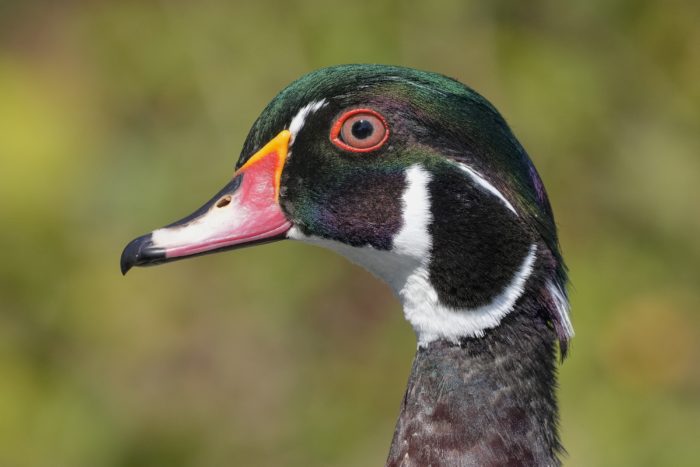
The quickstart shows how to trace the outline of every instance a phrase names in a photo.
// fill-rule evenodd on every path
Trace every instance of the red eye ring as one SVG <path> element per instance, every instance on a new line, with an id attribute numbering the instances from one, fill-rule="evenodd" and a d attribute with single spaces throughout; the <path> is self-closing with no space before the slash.
<path id="1" fill-rule="evenodd" d="M 353 152 L 365 153 L 373 151 L 383 146 L 389 136 L 389 128 L 385 118 L 376 111 L 366 108 L 359 108 L 348 111 L 340 116 L 333 125 L 331 129 L 330 136 L 331 142 L 342 149 Z M 343 135 L 344 125 L 351 119 L 358 121 L 361 116 L 367 116 L 367 121 L 381 124 L 380 131 L 370 136 L 373 139 L 370 146 L 364 147 L 354 146 L 343 140 Z"/>

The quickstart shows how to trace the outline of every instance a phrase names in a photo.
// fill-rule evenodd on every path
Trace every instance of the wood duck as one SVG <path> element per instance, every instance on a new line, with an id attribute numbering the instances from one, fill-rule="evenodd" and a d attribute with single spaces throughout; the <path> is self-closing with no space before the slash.
<path id="1" fill-rule="evenodd" d="M 534 165 L 497 110 L 483 97 L 457 81 L 438 74 L 399 67 L 376 65 L 346 65 L 321 69 L 301 77 L 278 94 L 256 120 L 244 144 L 233 179 L 204 206 L 186 218 L 129 242 L 120 258 L 122 270 L 280 239 L 293 239 L 329 248 L 369 270 L 392 288 L 417 336 L 418 347 L 387 461 L 387 466 L 479 466 L 560 465 L 561 446 L 557 432 L 558 416 L 555 394 L 557 341 L 563 358 L 573 333 L 568 313 L 567 276 L 546 191 Z"/>

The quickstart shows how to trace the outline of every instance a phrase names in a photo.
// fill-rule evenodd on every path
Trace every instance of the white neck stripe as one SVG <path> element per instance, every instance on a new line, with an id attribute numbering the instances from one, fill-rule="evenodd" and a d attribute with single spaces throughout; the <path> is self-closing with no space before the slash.
<path id="1" fill-rule="evenodd" d="M 551 280 L 548 280 L 546 286 L 553 300 L 558 316 L 559 316 L 561 325 L 568 339 L 572 338 L 574 335 L 574 330 L 569 315 L 570 305 L 564 293 L 560 287 Z"/>
<path id="2" fill-rule="evenodd" d="M 526 283 L 532 272 L 536 258 L 536 245 L 532 244 L 519 269 L 510 282 L 490 303 L 474 308 L 463 308 L 457 309 L 441 304 L 435 291 L 430 282 L 429 273 L 426 267 L 419 268 L 411 275 L 400 294 L 403 299 L 404 314 L 417 333 L 419 346 L 424 346 L 435 340 L 444 339 L 455 342 L 464 337 L 482 337 L 486 330 L 497 327 L 503 318 L 513 311 L 515 305 L 524 292 Z"/>
<path id="3" fill-rule="evenodd" d="M 464 163 L 457 162 L 458 167 L 468 174 L 472 179 L 476 183 L 490 193 L 494 195 L 501 200 L 502 203 L 517 216 L 519 215 L 513 206 L 499 190 L 497 189 L 478 172 Z"/>

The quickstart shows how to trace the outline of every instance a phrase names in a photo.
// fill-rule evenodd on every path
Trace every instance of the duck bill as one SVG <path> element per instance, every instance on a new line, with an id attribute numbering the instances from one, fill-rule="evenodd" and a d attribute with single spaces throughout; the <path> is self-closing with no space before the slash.
<path id="1" fill-rule="evenodd" d="M 135 239 L 126 246 L 121 257 L 121 270 L 124 275 L 134 266 L 144 266 L 164 263 L 174 260 L 240 247 L 283 239 L 292 225 L 283 212 L 278 202 L 281 173 L 285 162 L 291 133 L 285 129 L 249 159 L 234 175 L 233 179 L 208 202 L 192 214 L 176 222 Z"/>

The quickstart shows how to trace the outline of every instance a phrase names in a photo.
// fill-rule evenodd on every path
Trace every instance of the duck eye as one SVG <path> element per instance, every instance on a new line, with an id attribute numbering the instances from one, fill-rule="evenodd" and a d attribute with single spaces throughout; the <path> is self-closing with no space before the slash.
<path id="1" fill-rule="evenodd" d="M 330 138 L 333 143 L 340 148 L 354 152 L 367 152 L 375 150 L 382 146 L 387 140 L 389 133 L 388 127 L 386 121 L 382 115 L 370 109 L 355 109 L 345 113 L 339 117 L 332 127 Z"/>

